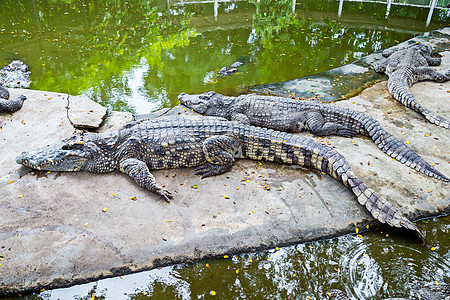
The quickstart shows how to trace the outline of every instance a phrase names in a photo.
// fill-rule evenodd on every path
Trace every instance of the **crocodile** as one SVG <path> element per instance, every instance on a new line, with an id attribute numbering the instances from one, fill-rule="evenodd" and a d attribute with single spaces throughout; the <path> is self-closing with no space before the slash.
<path id="1" fill-rule="evenodd" d="M 444 284 L 438 284 L 440 285 L 432 284 L 428 284 L 417 290 L 415 294 L 416 298 L 387 298 L 393 300 L 408 300 L 412 299 L 427 300 L 450 300 L 450 285 Z M 338 289 L 333 289 L 326 293 L 330 299 L 339 300 L 352 300 L 347 294 L 342 291 Z"/>
<path id="2" fill-rule="evenodd" d="M 0 112 L 14 112 L 18 110 L 22 107 L 24 100 L 26 100 L 26 96 L 22 95 L 18 95 L 15 97 L 11 99 L 8 90 L 1 86 L 0 87 Z"/>
<path id="3" fill-rule="evenodd" d="M 26 64 L 19 60 L 14 60 L 8 65 L 4 67 L 0 70 L 0 85 L 5 87 L 14 88 L 30 88 L 30 73 L 29 68 Z"/>
<path id="4" fill-rule="evenodd" d="M 428 66 L 437 66 L 441 64 L 441 58 L 437 57 L 431 57 L 432 48 L 428 45 L 417 43 L 402 49 L 396 49 L 390 48 L 383 50 L 382 55 L 387 58 L 381 63 L 372 65 L 374 71 L 388 75 L 388 91 L 395 99 L 407 107 L 423 115 L 430 123 L 446 128 L 450 128 L 450 121 L 429 111 L 420 104 L 409 91 L 409 87 L 416 82 L 426 80 L 433 80 L 437 82 L 445 82 L 450 80 L 450 70 L 444 75 L 433 70 Z"/>
<path id="5" fill-rule="evenodd" d="M 351 189 L 360 204 L 365 206 L 375 219 L 391 226 L 412 230 L 423 242 L 423 237 L 417 227 L 396 208 L 379 194 L 367 186 L 354 174 L 344 156 L 329 146 L 305 137 L 296 136 L 292 134 L 254 126 L 244 125 L 239 122 L 207 117 L 195 120 L 178 117 L 164 117 L 159 119 L 128 123 L 118 131 L 109 133 L 88 133 L 77 134 L 57 144 L 22 153 L 16 157 L 16 162 L 32 169 L 55 171 L 83 171 L 102 173 L 118 170 L 132 177 L 139 186 L 160 196 L 168 202 L 173 197 L 171 193 L 156 182 L 150 170 L 184 167 L 197 167 L 194 172 L 202 178 L 221 174 L 230 170 L 235 162 L 235 158 L 246 158 L 261 161 L 269 161 L 303 166 L 313 168 L 330 175 Z"/>
<path id="6" fill-rule="evenodd" d="M 238 71 L 238 67 L 242 66 L 245 63 L 238 61 L 236 61 L 228 67 L 224 67 L 219 70 L 218 73 L 219 76 L 228 76 L 233 74 L 237 72 Z"/>
<path id="7" fill-rule="evenodd" d="M 252 94 L 235 97 L 229 97 L 212 91 L 198 95 L 189 95 L 182 92 L 178 97 L 180 102 L 196 112 L 210 116 L 215 116 L 248 124 L 289 132 L 299 132 L 307 130 L 319 136 L 336 135 L 347 137 L 353 137 L 358 133 L 370 137 L 381 150 L 396 160 L 422 173 L 446 182 L 450 182 L 450 179 L 441 173 L 428 163 L 420 156 L 403 143 L 384 130 L 380 123 L 375 119 L 360 112 L 340 107 L 330 104 L 324 104 L 311 101 L 300 101 L 295 99 L 272 96 L 264 96 Z"/>

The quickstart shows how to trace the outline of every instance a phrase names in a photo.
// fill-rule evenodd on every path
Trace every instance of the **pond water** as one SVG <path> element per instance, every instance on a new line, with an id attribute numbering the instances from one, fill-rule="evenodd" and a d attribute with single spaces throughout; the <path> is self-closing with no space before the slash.
<path id="1" fill-rule="evenodd" d="M 171 107 L 177 104 L 177 95 L 182 92 L 199 93 L 212 90 L 226 94 L 243 93 L 248 86 L 284 81 L 316 74 L 353 61 L 373 52 L 405 40 L 428 30 L 445 26 L 449 19 L 449 11 L 436 9 L 430 27 L 425 27 L 428 10 L 394 5 L 385 19 L 386 6 L 381 4 L 344 2 L 341 20 L 337 19 L 339 0 L 320 1 L 310 0 L 299 1 L 292 13 L 292 0 L 267 1 L 232 1 L 215 4 L 211 1 L 184 5 L 179 1 L 142 1 L 32 0 L 28 1 L 2 0 L 0 4 L 0 65 L 5 65 L 14 59 L 22 59 L 31 67 L 32 89 L 88 95 L 94 100 L 111 109 L 145 114 L 163 107 Z M 220 77 L 216 73 L 223 67 L 231 65 L 236 60 L 244 63 L 233 76 Z"/>
<path id="2" fill-rule="evenodd" d="M 298 0 L 293 13 L 293 1 L 237 1 L 183 4 L 179 1 L 143 1 L 31 0 L 27 1 L 3 0 L 0 4 L 0 65 L 5 65 L 14 59 L 22 59 L 31 67 L 31 88 L 73 94 L 85 94 L 110 109 L 142 114 L 176 105 L 179 92 L 200 93 L 212 90 L 231 95 L 245 93 L 250 86 L 289 80 L 319 73 L 342 65 L 430 30 L 449 25 L 449 10 L 436 9 L 429 27 L 425 26 L 428 10 L 415 7 L 393 6 L 387 19 L 386 6 L 381 4 L 345 2 L 340 20 L 337 16 L 339 1 Z M 331 288 L 344 289 L 355 299 L 403 296 L 413 296 L 414 290 L 425 283 L 450 283 L 450 216 L 418 223 L 420 230 L 425 233 L 429 245 L 423 246 L 390 230 L 373 230 L 355 235 L 259 252 L 173 266 L 73 287 L 48 291 L 22 297 L 26 299 L 93 299 L 125 299 L 206 299 L 215 296 L 220 299 L 326 299 L 325 292 Z M 235 75 L 221 77 L 216 74 L 220 69 L 237 61 L 244 62 Z"/>

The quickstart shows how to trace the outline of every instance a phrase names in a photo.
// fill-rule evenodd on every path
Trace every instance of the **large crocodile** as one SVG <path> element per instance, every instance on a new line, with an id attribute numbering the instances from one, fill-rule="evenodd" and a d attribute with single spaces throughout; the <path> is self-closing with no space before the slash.
<path id="1" fill-rule="evenodd" d="M 22 107 L 23 103 L 26 98 L 26 96 L 22 95 L 18 95 L 15 97 L 11 99 L 8 90 L 1 86 L 0 87 L 0 112 L 14 112 L 18 110 Z"/>
<path id="2" fill-rule="evenodd" d="M 450 300 L 450 285 L 444 284 L 438 284 L 440 285 L 432 284 L 428 284 L 419 289 L 415 294 L 416 297 L 411 299 L 428 300 Z M 352 300 L 347 294 L 342 291 L 338 289 L 334 289 L 326 293 L 330 299 L 339 300 Z M 387 298 L 393 300 L 409 300 L 412 298 Z"/>
<path id="3" fill-rule="evenodd" d="M 8 65 L 4 67 L 0 70 L 0 85 L 5 87 L 14 88 L 30 88 L 30 73 L 29 68 L 26 64 L 19 60 L 14 60 Z"/>
<path id="4" fill-rule="evenodd" d="M 430 123 L 446 128 L 450 128 L 450 122 L 444 118 L 433 113 L 419 104 L 409 90 L 409 87 L 416 82 L 424 80 L 433 80 L 439 82 L 445 82 L 450 80 L 450 70 L 444 75 L 433 70 L 428 66 L 437 66 L 441 64 L 441 59 L 437 57 L 435 58 L 431 57 L 431 47 L 423 44 L 417 43 L 402 49 L 397 50 L 392 48 L 386 49 L 381 54 L 388 58 L 381 63 L 373 65 L 373 69 L 377 72 L 383 72 L 389 76 L 388 83 L 388 89 L 390 94 L 397 100 L 407 107 L 423 115 Z"/>
<path id="5" fill-rule="evenodd" d="M 402 227 L 414 231 L 419 237 L 423 238 L 416 226 L 406 218 L 402 216 L 401 212 L 379 194 L 366 186 L 352 171 L 346 159 L 331 147 L 304 137 L 295 136 L 291 134 L 253 126 L 244 125 L 238 122 L 230 122 L 206 117 L 199 120 L 190 120 L 182 118 L 163 118 L 150 121 L 134 122 L 126 125 L 118 131 L 111 133 L 90 133 L 78 134 L 58 144 L 45 147 L 32 151 L 21 153 L 16 159 L 17 163 L 39 170 L 64 171 L 87 171 L 97 173 L 111 172 L 117 169 L 130 176 L 142 187 L 161 196 L 167 201 L 172 198 L 172 194 L 156 182 L 149 170 L 183 167 L 196 167 L 196 174 L 206 177 L 221 174 L 231 170 L 236 158 L 243 158 L 299 165 L 314 168 L 332 176 L 352 190 L 360 204 L 364 205 L 377 220 L 395 227 Z"/>
<path id="6" fill-rule="evenodd" d="M 346 137 L 352 137 L 358 133 L 369 136 L 381 150 L 395 159 L 420 172 L 449 183 L 448 178 L 433 167 L 406 145 L 385 131 L 378 121 L 360 112 L 329 104 L 325 104 L 309 101 L 301 101 L 289 98 L 269 96 L 262 96 L 253 94 L 236 97 L 229 97 L 211 92 L 198 95 L 190 95 L 183 93 L 178 96 L 181 103 L 197 112 L 210 116 L 216 116 L 249 124 L 289 132 L 299 132 L 307 130 L 321 136 L 334 134 Z"/>

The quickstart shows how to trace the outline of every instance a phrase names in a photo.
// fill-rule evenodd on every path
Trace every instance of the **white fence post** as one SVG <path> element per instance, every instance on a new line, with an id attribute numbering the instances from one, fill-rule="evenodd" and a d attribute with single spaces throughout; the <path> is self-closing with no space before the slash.
<path id="1" fill-rule="evenodd" d="M 431 21 L 432 15 L 433 15 L 433 11 L 436 6 L 437 2 L 437 0 L 431 0 L 430 10 L 428 16 L 426 23 L 426 27 L 428 27 Z"/>
<path id="2" fill-rule="evenodd" d="M 387 18 L 389 16 L 392 3 L 393 0 L 387 0 L 387 6 L 386 15 L 385 17 Z"/>
<path id="3" fill-rule="evenodd" d="M 343 6 L 343 0 L 340 0 L 338 12 L 338 18 L 342 18 L 341 17 Z"/>
<path id="4" fill-rule="evenodd" d="M 219 21 L 218 20 L 218 9 L 219 5 L 218 0 L 215 0 L 214 3 L 214 14 L 215 22 Z"/>

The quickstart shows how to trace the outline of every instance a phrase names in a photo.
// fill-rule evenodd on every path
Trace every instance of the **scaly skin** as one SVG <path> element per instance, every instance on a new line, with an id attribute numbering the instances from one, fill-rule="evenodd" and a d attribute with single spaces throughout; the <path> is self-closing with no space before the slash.
<path id="1" fill-rule="evenodd" d="M 289 132 L 299 132 L 307 130 L 321 136 L 333 134 L 348 137 L 352 137 L 358 133 L 370 137 L 381 150 L 385 153 L 411 168 L 430 176 L 448 183 L 450 180 L 423 159 L 406 145 L 385 131 L 378 121 L 360 112 L 328 104 L 324 104 L 308 101 L 300 101 L 288 98 L 254 95 L 244 95 L 237 97 L 229 97 L 211 92 L 198 95 L 190 95 L 183 93 L 178 96 L 181 103 L 197 112 L 210 116 L 216 116 L 239 121 L 243 123 Z"/>
<path id="2" fill-rule="evenodd" d="M 338 289 L 334 289 L 327 292 L 327 294 L 330 299 L 337 300 L 351 300 L 351 298 L 347 296 L 344 292 Z"/>
<path id="3" fill-rule="evenodd" d="M 5 87 L 14 88 L 30 88 L 30 73 L 29 68 L 26 64 L 19 60 L 15 60 L 8 65 L 4 67 L 0 70 L 0 85 Z"/>
<path id="4" fill-rule="evenodd" d="M 26 100 L 26 96 L 22 95 L 19 95 L 11 99 L 9 99 L 9 92 L 4 88 L 0 86 L 0 112 L 14 112 L 18 110 L 22 107 L 24 100 Z"/>
<path id="5" fill-rule="evenodd" d="M 298 165 L 317 169 L 334 177 L 352 190 L 360 204 L 364 205 L 377 220 L 395 227 L 402 227 L 415 232 L 422 240 L 423 237 L 415 225 L 403 216 L 399 210 L 377 193 L 365 185 L 352 171 L 348 163 L 343 156 L 330 147 L 307 138 L 295 136 L 291 134 L 253 126 L 244 125 L 238 122 L 221 121 L 216 118 L 203 118 L 199 120 L 189 120 L 181 118 L 164 118 L 159 120 L 130 123 L 117 132 L 100 134 L 92 133 L 77 135 L 59 144 L 20 154 L 16 159 L 17 163 L 34 169 L 60 171 L 86 171 L 100 173 L 118 170 L 129 175 L 142 187 L 161 196 L 168 202 L 172 194 L 157 184 L 150 170 L 184 167 L 197 167 L 196 174 L 206 177 L 221 174 L 231 170 L 236 158 L 242 158 Z"/>
<path id="6" fill-rule="evenodd" d="M 450 121 L 429 111 L 429 110 L 420 105 L 410 92 L 409 87 L 416 82 L 426 80 L 431 80 L 439 82 L 445 82 L 450 80 L 450 72 L 444 75 L 433 70 L 428 66 L 438 66 L 441 62 L 441 58 L 433 58 L 430 56 L 431 52 L 431 47 L 418 43 L 399 50 L 391 49 L 385 49 L 382 54 L 388 59 L 379 64 L 373 65 L 375 72 L 383 72 L 389 76 L 388 85 L 389 92 L 394 98 L 407 107 L 423 115 L 430 123 L 446 128 L 450 128 Z"/>

